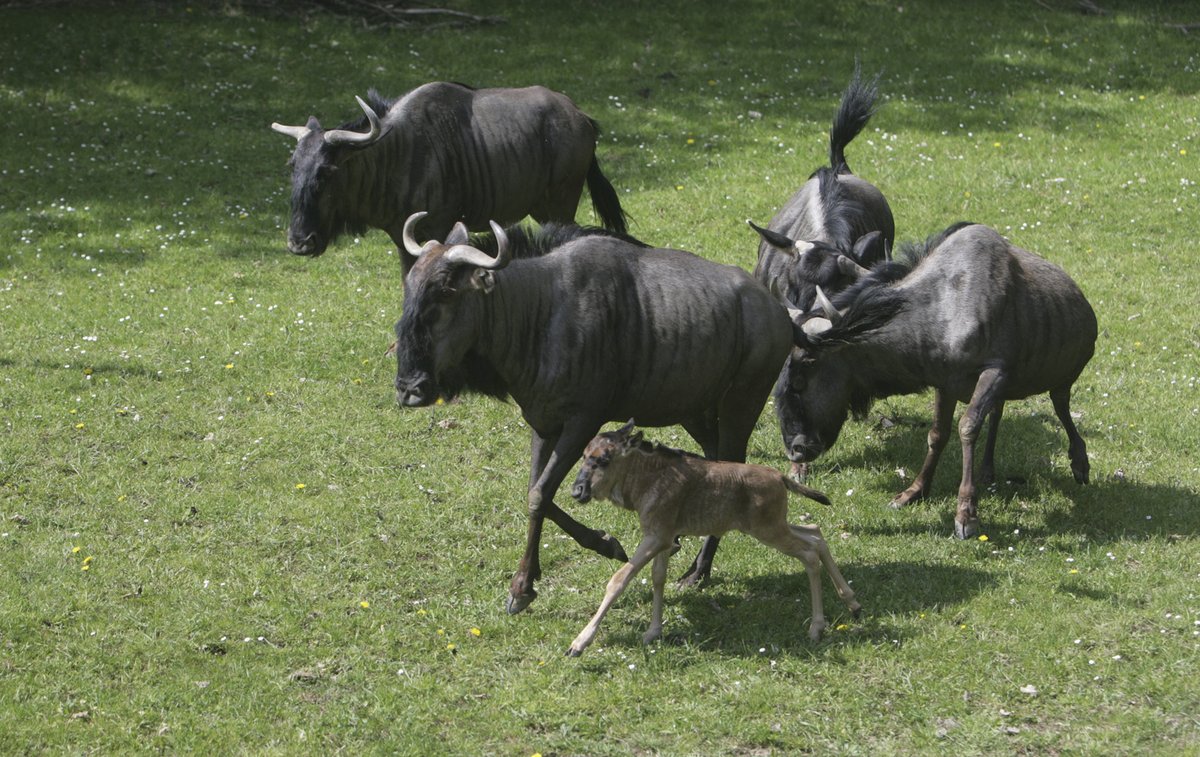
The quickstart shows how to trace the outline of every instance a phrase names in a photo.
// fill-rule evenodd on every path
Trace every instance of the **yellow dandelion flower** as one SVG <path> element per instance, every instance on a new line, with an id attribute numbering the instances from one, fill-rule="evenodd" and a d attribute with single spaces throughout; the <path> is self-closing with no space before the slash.
<path id="1" fill-rule="evenodd" d="M 964 631 L 967 627 L 968 626 L 964 623 L 962 624 L 960 624 L 960 629 L 964 629 Z"/>
<path id="2" fill-rule="evenodd" d="M 126 501 L 127 497 L 127 495 L 123 495 L 123 494 L 118 496 L 116 501 L 119 503 L 122 502 Z"/>
<path id="3" fill-rule="evenodd" d="M 271 391 L 268 391 L 264 393 L 267 398 L 272 398 L 275 396 L 275 392 Z"/>
<path id="4" fill-rule="evenodd" d="M 435 402 L 435 405 L 445 405 L 445 399 L 439 396 Z"/>
<path id="5" fill-rule="evenodd" d="M 365 600 L 359 602 L 360 607 L 364 609 L 369 609 L 370 605 L 369 601 Z"/>
<path id="6" fill-rule="evenodd" d="M 298 490 L 302 490 L 306 488 L 306 485 L 303 483 L 299 483 L 295 484 L 295 489 Z"/>
<path id="7" fill-rule="evenodd" d="M 965 191 L 964 193 L 964 197 L 966 198 L 970 198 L 971 196 L 971 192 L 969 191 Z"/>
<path id="8" fill-rule="evenodd" d="M 481 629 L 473 626 L 470 630 L 471 634 L 476 637 L 481 637 Z"/>
<path id="9" fill-rule="evenodd" d="M 73 415 L 77 414 L 77 410 L 73 408 L 69 410 L 69 414 Z"/>
<path id="10" fill-rule="evenodd" d="M 234 365 L 233 363 L 228 363 L 223 367 L 226 369 L 231 369 L 235 366 Z"/>
<path id="11" fill-rule="evenodd" d="M 452 642 L 451 642 L 446 645 L 446 649 L 451 652 L 455 652 L 456 650 L 456 645 Z"/>
<path id="12" fill-rule="evenodd" d="M 82 564 L 86 566 L 87 565 L 91 563 L 93 559 L 93 556 L 88 555 L 90 556 L 85 557 L 83 560 Z"/>
<path id="13" fill-rule="evenodd" d="M 993 143 L 993 148 L 998 148 L 1002 146 L 1001 142 L 997 141 Z"/>
<path id="14" fill-rule="evenodd" d="M 1069 570 L 1069 574 L 1078 574 L 1080 570 L 1076 569 L 1073 568 Z"/>
<path id="15" fill-rule="evenodd" d="M 989 541 L 989 537 L 985 534 L 983 534 L 978 537 L 979 542 L 985 542 Z"/>
<path id="16" fill-rule="evenodd" d="M 836 626 L 836 630 L 840 631 L 844 631 L 849 629 L 851 627 L 847 624 L 840 624 Z"/>
<path id="17" fill-rule="evenodd" d="M 1139 95 L 1139 98 L 1138 96 L 1139 101 L 1142 101 L 1146 100 L 1146 96 L 1144 95 Z"/>
<path id="18" fill-rule="evenodd" d="M 363 365 L 368 365 L 370 362 L 370 360 L 368 359 L 363 359 L 362 362 Z"/>
<path id="19" fill-rule="evenodd" d="M 361 378 L 354 378 L 352 381 L 353 384 L 360 385 L 363 383 Z"/>
<path id="20" fill-rule="evenodd" d="M 441 628 L 440 628 L 435 632 L 440 636 L 444 636 L 445 632 L 445 630 Z"/>
<path id="21" fill-rule="evenodd" d="M 695 143 L 695 139 L 690 137 L 686 140 L 686 144 L 691 145 Z"/>
<path id="22" fill-rule="evenodd" d="M 74 428 L 78 430 L 81 430 L 85 428 L 85 424 L 83 423 L 79 423 L 75 424 Z"/>
<path id="23" fill-rule="evenodd" d="M 73 554 L 76 554 L 80 552 L 82 548 L 79 546 L 73 546 L 71 550 Z"/>
<path id="24" fill-rule="evenodd" d="M 86 572 L 90 570 L 90 565 L 86 564 L 85 564 L 81 566 L 81 571 Z"/>
<path id="25" fill-rule="evenodd" d="M 1183 156 L 1187 156 L 1188 152 L 1186 148 L 1181 148 L 1179 151 L 1179 155 Z"/>
<path id="26" fill-rule="evenodd" d="M 418 616 L 424 616 L 428 613 L 427 612 L 424 608 L 422 608 L 417 611 Z"/>
<path id="27" fill-rule="evenodd" d="M 684 186 L 680 184 L 681 185 L 676 185 L 675 188 L 678 191 L 682 191 L 684 188 Z"/>

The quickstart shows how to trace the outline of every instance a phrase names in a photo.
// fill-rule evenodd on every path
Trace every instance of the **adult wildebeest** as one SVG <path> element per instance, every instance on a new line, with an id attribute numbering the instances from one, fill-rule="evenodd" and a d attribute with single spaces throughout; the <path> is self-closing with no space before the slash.
<path id="1" fill-rule="evenodd" d="M 792 328 L 785 309 L 742 269 L 710 262 L 684 251 L 650 248 L 601 231 L 551 225 L 535 235 L 517 227 L 505 231 L 493 223 L 495 256 L 469 245 L 466 230 L 459 224 L 444 241 L 417 245 L 410 233 L 419 213 L 406 222 L 403 244 L 417 260 L 408 275 L 402 316 L 396 326 L 397 400 L 404 406 L 423 406 L 466 390 L 515 399 L 532 431 L 532 457 L 528 496 L 529 520 L 526 551 L 511 584 L 508 611 L 520 612 L 537 596 L 532 584 L 540 574 L 538 548 L 543 519 L 548 516 L 583 546 L 625 562 L 627 556 L 614 539 L 575 522 L 552 501 L 559 485 L 604 422 L 635 417 L 646 426 L 682 425 L 709 457 L 741 462 L 770 388 L 792 344 Z"/>
<path id="2" fill-rule="evenodd" d="M 801 308 L 811 307 L 816 285 L 831 293 L 845 288 L 869 268 L 886 258 L 894 241 L 894 221 L 890 207 L 879 188 L 851 173 L 844 154 L 846 146 L 860 133 L 874 113 L 878 76 L 869 83 L 863 81 L 857 64 L 851 80 L 844 93 L 830 130 L 829 166 L 818 168 L 771 220 L 766 229 L 749 223 L 761 236 L 754 275 L 769 288 L 776 287 L 782 297 Z"/>
<path id="3" fill-rule="evenodd" d="M 633 419 L 620 429 L 597 435 L 585 448 L 583 464 L 572 488 L 572 495 L 581 503 L 596 497 L 637 513 L 643 537 L 631 559 L 610 579 L 600 607 L 566 652 L 577 657 L 592 641 L 605 614 L 640 569 L 653 559 L 653 589 L 652 622 L 642 641 L 650 643 L 661 635 L 664 587 L 667 565 L 678 535 L 711 535 L 737 530 L 802 561 L 809 577 L 812 612 L 809 635 L 815 642 L 826 626 L 823 608 L 821 570 L 827 570 L 837 592 L 856 617 L 861 607 L 834 561 L 818 525 L 791 526 L 787 521 L 789 491 L 828 505 L 828 497 L 762 465 L 707 460 L 676 449 L 642 441 L 642 431 L 633 432 Z"/>
<path id="4" fill-rule="evenodd" d="M 844 149 L 864 128 L 874 112 L 878 77 L 868 83 L 863 82 L 858 64 L 844 93 L 830 130 L 829 167 L 819 167 L 776 214 L 765 229 L 748 222 L 761 236 L 754 276 L 783 301 L 804 308 L 811 307 L 818 286 L 829 292 L 843 289 L 876 264 L 887 258 L 894 240 L 894 219 L 885 197 L 875 186 L 853 174 L 846 161 Z M 708 538 L 681 581 L 691 585 L 707 578 L 719 539 Z M 803 479 L 803 465 L 793 459 L 793 475 Z M 782 371 L 774 392 L 777 399 L 782 392 Z"/>
<path id="5" fill-rule="evenodd" d="M 586 180 L 596 214 L 605 227 L 623 234 L 627 228 L 617 194 L 601 171 L 595 154 L 598 128 L 567 96 L 538 86 L 519 89 L 474 89 L 458 83 L 434 82 L 419 86 L 396 101 L 382 99 L 373 89 L 368 95 L 369 103 L 357 98 L 365 116 L 328 132 L 311 116 L 304 127 L 272 124 L 272 128 L 299 140 L 291 161 L 293 173 L 288 248 L 294 254 L 318 256 L 342 233 L 362 234 L 369 228 L 384 229 L 398 246 L 405 275 L 414 261 L 401 245 L 404 220 L 418 210 L 429 211 L 421 230 L 433 238 L 442 239 L 459 220 L 473 230 L 486 230 L 490 219 L 509 224 L 530 216 L 540 222 L 572 222 Z"/>
<path id="6" fill-rule="evenodd" d="M 913 251 L 917 261 L 906 275 L 894 263 L 880 268 L 812 313 L 794 313 L 798 351 L 792 354 L 787 370 L 788 390 L 779 411 L 785 437 L 802 461 L 811 461 L 834 444 L 850 409 L 864 409 L 872 399 L 935 388 L 934 414 L 925 462 L 912 484 L 892 501 L 897 508 L 927 495 L 937 461 L 949 437 L 956 401 L 969 404 L 958 426 L 964 460 L 954 527 L 957 536 L 964 539 L 979 532 L 972 452 L 986 415 L 993 413 L 981 473 L 985 480 L 992 479 L 994 443 L 1004 402 L 1047 392 L 1069 439 L 1068 452 L 1075 480 L 1086 484 L 1090 471 L 1085 445 L 1072 420 L 1069 408 L 1071 387 L 1092 356 L 1097 333 L 1095 313 L 1074 281 L 1060 267 L 1013 245 L 986 225 L 956 224 Z"/>

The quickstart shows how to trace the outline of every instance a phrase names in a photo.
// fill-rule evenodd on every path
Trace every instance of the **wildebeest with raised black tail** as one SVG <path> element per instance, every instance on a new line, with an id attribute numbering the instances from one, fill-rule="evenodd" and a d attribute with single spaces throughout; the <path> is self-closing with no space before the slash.
<path id="1" fill-rule="evenodd" d="M 980 480 L 992 480 L 994 443 L 1004 402 L 1047 392 L 1069 439 L 1068 454 L 1075 481 L 1087 483 L 1090 475 L 1086 446 L 1071 417 L 1069 403 L 1072 386 L 1092 356 L 1097 335 L 1095 314 L 1078 286 L 1061 268 L 1013 244 L 983 224 L 957 224 L 912 250 L 916 262 L 909 272 L 897 271 L 898 262 L 881 267 L 812 313 L 793 313 L 798 351 L 791 356 L 787 370 L 788 390 L 779 409 L 784 435 L 798 458 L 810 462 L 833 445 L 851 408 L 864 409 L 872 399 L 935 388 L 934 415 L 925 462 L 912 484 L 892 501 L 897 508 L 928 494 L 937 461 L 949 437 L 956 401 L 969 405 L 959 424 L 963 463 L 955 525 L 956 536 L 963 539 L 979 533 L 973 449 L 986 416 L 992 414 Z"/>
<path id="2" fill-rule="evenodd" d="M 769 288 L 776 287 L 783 298 L 801 308 L 811 307 L 816 285 L 831 293 L 845 288 L 868 269 L 888 256 L 895 234 L 893 214 L 885 197 L 877 187 L 852 173 L 845 156 L 845 148 L 864 128 L 875 111 L 878 75 L 868 83 L 862 80 L 860 68 L 856 65 L 851 81 L 844 93 L 830 130 L 829 167 L 819 167 L 773 217 L 766 228 L 749 223 L 761 236 L 754 275 Z"/>
<path id="3" fill-rule="evenodd" d="M 384 100 L 372 89 L 367 101 L 357 98 L 363 117 L 326 132 L 312 116 L 304 127 L 272 124 L 272 128 L 298 140 L 291 162 L 293 172 L 288 247 L 292 253 L 317 257 L 342 233 L 360 234 L 373 227 L 386 231 L 399 248 L 405 274 L 414 262 L 401 244 L 404 221 L 416 211 L 428 211 L 421 232 L 441 240 L 459 220 L 472 230 L 485 231 L 491 219 L 506 224 L 531 216 L 539 222 L 573 222 L 585 180 L 599 221 L 608 229 L 625 234 L 626 222 L 616 192 L 601 171 L 595 153 L 599 127 L 565 95 L 542 87 L 475 89 L 458 83 L 434 82 L 420 86 L 397 100 Z"/>
<path id="4" fill-rule="evenodd" d="M 894 240 L 894 219 L 885 197 L 875 186 L 853 174 L 846 161 L 845 148 L 865 127 L 875 110 L 878 76 L 870 82 L 863 82 L 858 64 L 842 97 L 830 131 L 829 166 L 817 169 L 771 220 L 766 229 L 748 222 L 761 236 L 754 276 L 784 302 L 802 308 L 811 307 L 818 285 L 828 292 L 844 289 L 874 265 L 886 259 Z M 708 539 L 681 581 L 691 585 L 708 577 L 719 540 Z M 793 476 L 803 478 L 803 465 L 793 459 Z M 784 388 L 778 383 L 774 392 L 777 400 Z"/>
<path id="5" fill-rule="evenodd" d="M 534 233 L 516 226 L 505 231 L 493 223 L 494 238 L 486 249 L 459 224 L 445 240 L 417 244 L 410 234 L 419 214 L 407 222 L 403 242 L 416 261 L 408 274 L 402 315 L 396 326 L 397 400 L 404 406 L 425 406 L 467 390 L 515 400 L 532 431 L 531 469 L 528 494 L 529 522 L 525 554 L 511 583 L 508 611 L 520 612 L 537 596 L 532 584 L 540 575 L 538 549 L 544 516 L 550 518 L 582 545 L 606 556 L 626 561 L 625 551 L 609 535 L 581 526 L 553 502 L 558 487 L 603 423 L 635 417 L 642 426 L 682 425 L 710 458 L 743 462 L 747 444 L 773 382 L 792 345 L 792 327 L 785 309 L 743 269 L 707 261 L 685 251 L 652 248 L 602 231 L 552 225 Z"/>

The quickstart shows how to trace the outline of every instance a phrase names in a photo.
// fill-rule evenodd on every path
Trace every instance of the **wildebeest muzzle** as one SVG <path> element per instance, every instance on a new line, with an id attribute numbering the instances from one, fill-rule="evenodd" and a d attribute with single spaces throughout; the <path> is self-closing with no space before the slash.
<path id="1" fill-rule="evenodd" d="M 437 398 L 437 391 L 436 384 L 428 374 L 418 374 L 407 378 L 397 377 L 395 384 L 398 404 L 408 407 L 419 407 L 433 404 Z"/>
<path id="2" fill-rule="evenodd" d="M 586 465 L 581 469 L 572 486 L 571 493 L 573 498 L 581 503 L 587 503 L 592 498 L 591 489 L 591 467 Z"/>
<path id="3" fill-rule="evenodd" d="M 317 256 L 323 253 L 326 249 L 326 245 L 316 232 L 312 232 L 302 237 L 289 233 L 288 240 L 288 248 L 291 253 L 304 256 Z"/>

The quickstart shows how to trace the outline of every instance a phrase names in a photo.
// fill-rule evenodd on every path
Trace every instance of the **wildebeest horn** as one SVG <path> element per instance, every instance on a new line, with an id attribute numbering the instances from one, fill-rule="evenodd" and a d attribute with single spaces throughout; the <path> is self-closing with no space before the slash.
<path id="1" fill-rule="evenodd" d="M 824 292 L 818 285 L 816 288 L 816 305 L 823 310 L 825 314 L 825 318 L 828 319 L 831 325 L 839 320 L 841 315 L 835 308 Z"/>
<path id="2" fill-rule="evenodd" d="M 804 311 L 791 302 L 784 292 L 782 292 L 779 283 L 779 276 L 771 279 L 769 289 L 772 296 L 784 306 L 788 313 L 789 317 L 794 321 L 804 315 Z"/>
<path id="3" fill-rule="evenodd" d="M 307 126 L 289 126 L 273 122 L 270 127 L 277 132 L 293 137 L 298 141 L 304 138 L 310 131 Z"/>
<path id="4" fill-rule="evenodd" d="M 372 108 L 360 97 L 356 95 L 355 99 L 364 112 L 370 124 L 370 130 L 365 133 L 336 129 L 325 132 L 324 137 L 325 142 L 331 146 L 344 145 L 367 145 L 378 139 L 381 133 L 381 124 L 379 118 Z"/>
<path id="5" fill-rule="evenodd" d="M 869 273 L 867 269 L 861 266 L 847 255 L 839 254 L 837 258 L 837 264 L 840 271 L 845 275 L 852 277 L 856 279 Z"/>
<path id="6" fill-rule="evenodd" d="M 497 253 L 494 258 L 472 246 L 466 245 L 455 245 L 446 253 L 445 260 L 449 263 L 463 263 L 490 270 L 496 270 L 506 267 L 510 261 L 510 254 L 507 237 L 503 229 L 494 221 L 489 221 L 490 226 L 496 239 L 497 247 Z"/>
<path id="7" fill-rule="evenodd" d="M 407 218 L 403 228 L 402 237 L 405 249 L 409 254 L 418 257 L 423 253 L 424 246 L 416 242 L 412 234 L 413 228 L 418 221 L 425 217 L 428 213 L 424 211 L 420 211 L 412 214 Z"/>

